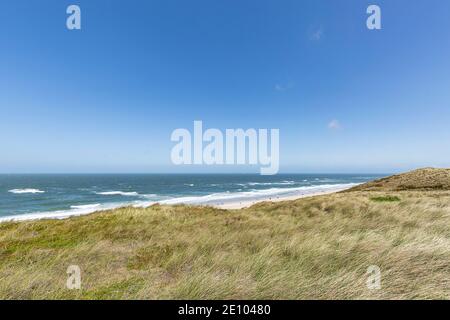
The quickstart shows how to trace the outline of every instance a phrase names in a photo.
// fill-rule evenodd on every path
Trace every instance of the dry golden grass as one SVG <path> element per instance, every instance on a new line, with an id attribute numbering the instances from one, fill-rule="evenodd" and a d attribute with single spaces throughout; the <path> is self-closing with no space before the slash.
<path id="1" fill-rule="evenodd" d="M 126 208 L 69 219 L 0 224 L 0 299 L 11 299 L 209 299 L 397 299 L 420 298 L 429 299 L 450 298 L 450 191 L 404 192 L 349 192 L 276 203 L 262 203 L 247 209 L 230 211 L 203 207 L 169 206 L 154 206 L 146 209 Z M 82 271 L 82 290 L 66 290 L 67 266 L 79 265 Z M 381 290 L 369 290 L 366 285 L 366 270 L 371 265 L 378 265 L 382 271 Z M 394 196 L 400 200 L 378 201 L 372 198 L 391 200 Z"/>

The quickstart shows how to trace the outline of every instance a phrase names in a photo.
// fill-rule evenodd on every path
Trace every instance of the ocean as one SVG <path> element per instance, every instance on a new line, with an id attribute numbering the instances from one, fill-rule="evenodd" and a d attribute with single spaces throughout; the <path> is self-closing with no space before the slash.
<path id="1" fill-rule="evenodd" d="M 0 221 L 11 220 L 23 220 L 39 218 L 62 218 L 125 206 L 145 207 L 156 203 L 167 204 L 203 204 L 210 205 L 241 201 L 265 199 L 276 197 L 312 193 L 348 187 L 379 178 L 385 175 L 367 174 L 280 174 L 273 176 L 264 176 L 253 174 L 70 174 L 32 174 L 28 175 L 16 174 L 2 174 L 0 178 Z"/>

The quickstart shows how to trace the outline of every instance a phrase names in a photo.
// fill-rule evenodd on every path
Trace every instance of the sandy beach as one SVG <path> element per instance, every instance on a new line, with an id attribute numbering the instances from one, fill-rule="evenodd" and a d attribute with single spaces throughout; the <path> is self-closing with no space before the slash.
<path id="1" fill-rule="evenodd" d="M 264 199 L 236 201 L 219 204 L 213 205 L 213 207 L 232 210 L 245 208 L 250 207 L 255 204 L 262 202 L 279 202 L 283 201 L 296 200 L 302 198 L 312 197 L 317 196 L 329 194 L 349 189 L 349 187 L 338 187 L 324 191 L 320 191 L 311 193 L 298 192 L 300 193 L 293 195 L 289 195 L 283 196 L 283 195 L 265 198 Z"/>

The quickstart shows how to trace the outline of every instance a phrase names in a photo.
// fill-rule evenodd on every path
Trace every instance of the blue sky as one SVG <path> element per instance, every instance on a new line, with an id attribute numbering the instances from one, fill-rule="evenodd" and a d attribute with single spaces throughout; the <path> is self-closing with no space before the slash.
<path id="1" fill-rule="evenodd" d="M 422 166 L 450 166 L 450 2 L 442 0 L 388 1 L 347 0 L 343 1 L 231 0 L 68 1 L 58 0 L 26 1 L 2 1 L 0 15 L 0 172 L 259 172 L 257 167 L 173 167 L 170 160 L 170 133 L 177 128 L 192 128 L 194 120 L 202 120 L 206 128 L 279 128 L 281 172 L 394 172 Z M 71 4 L 80 5 L 82 12 L 82 31 L 69 31 L 66 27 L 66 7 Z M 366 9 L 369 4 L 378 4 L 382 11 L 382 30 L 372 32 L 366 28 Z"/>

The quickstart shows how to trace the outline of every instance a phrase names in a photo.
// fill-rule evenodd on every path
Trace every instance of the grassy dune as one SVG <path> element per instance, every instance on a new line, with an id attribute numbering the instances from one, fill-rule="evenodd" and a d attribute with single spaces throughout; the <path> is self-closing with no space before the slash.
<path id="1" fill-rule="evenodd" d="M 450 191 L 434 191 L 354 191 L 276 203 L 262 203 L 247 209 L 227 211 L 213 208 L 178 206 L 154 206 L 145 209 L 127 208 L 64 220 L 35 221 L 0 224 L 0 299 L 76 298 L 81 299 L 283 299 L 363 299 L 450 298 Z M 66 290 L 67 270 L 68 265 L 79 265 L 82 271 L 82 290 Z M 381 290 L 369 290 L 366 285 L 366 271 L 371 264 L 381 268 Z"/>
<path id="2" fill-rule="evenodd" d="M 384 178 L 378 180 L 354 187 L 349 191 L 395 191 L 418 190 L 426 191 L 435 190 L 443 191 L 444 190 L 450 190 L 450 169 L 422 168 L 413 171 Z"/>

